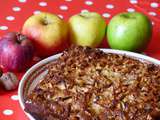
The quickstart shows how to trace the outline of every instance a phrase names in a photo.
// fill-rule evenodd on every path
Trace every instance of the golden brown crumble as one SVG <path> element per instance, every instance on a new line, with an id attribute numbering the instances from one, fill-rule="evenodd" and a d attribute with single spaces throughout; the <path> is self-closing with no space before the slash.
<path id="1" fill-rule="evenodd" d="M 159 66 L 158 66 L 130 58 L 123 55 L 112 54 L 110 53 L 105 53 L 97 49 L 89 48 L 88 47 L 72 46 L 71 48 L 63 52 L 62 56 L 53 62 L 48 66 L 49 70 L 48 74 L 45 77 L 36 87 L 32 93 L 26 98 L 25 106 L 25 110 L 30 113 L 38 120 L 149 120 L 160 119 L 160 70 Z"/>

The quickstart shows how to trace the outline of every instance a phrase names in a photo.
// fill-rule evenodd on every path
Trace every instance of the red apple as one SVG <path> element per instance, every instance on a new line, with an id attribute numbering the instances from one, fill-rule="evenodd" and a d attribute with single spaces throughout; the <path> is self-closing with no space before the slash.
<path id="1" fill-rule="evenodd" d="M 65 49 L 68 43 L 67 38 L 68 40 L 68 27 L 67 23 L 65 23 L 62 19 L 55 15 L 50 13 L 48 13 L 42 12 L 44 13 L 37 14 L 30 17 L 26 20 L 24 24 L 22 29 L 22 33 L 30 38 L 33 42 L 34 46 L 35 46 L 37 55 L 41 57 L 46 57 L 61 51 Z"/>
<path id="2" fill-rule="evenodd" d="M 34 51 L 34 48 L 30 40 L 25 36 L 19 33 L 14 32 L 10 32 L 0 38 L 0 63 L 1 67 L 2 67 L 7 70 L 12 71 L 20 71 L 24 69 L 32 59 Z"/>

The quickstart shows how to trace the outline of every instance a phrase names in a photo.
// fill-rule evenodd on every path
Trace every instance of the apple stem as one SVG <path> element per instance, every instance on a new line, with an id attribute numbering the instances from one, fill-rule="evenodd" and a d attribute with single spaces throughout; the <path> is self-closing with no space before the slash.
<path id="1" fill-rule="evenodd" d="M 45 16 L 44 19 L 43 23 L 44 25 L 48 25 L 47 16 Z"/>
<path id="2" fill-rule="evenodd" d="M 46 25 L 48 24 L 47 20 L 44 20 L 43 24 Z"/>
<path id="3" fill-rule="evenodd" d="M 82 14 L 79 14 L 80 17 L 88 18 L 88 17 Z"/>
<path id="4" fill-rule="evenodd" d="M 23 35 L 19 33 L 16 34 L 18 43 L 22 43 L 21 42 L 26 39 L 26 36 Z"/>
<path id="5" fill-rule="evenodd" d="M 129 15 L 125 14 L 121 14 L 121 16 L 125 18 L 129 18 Z"/>

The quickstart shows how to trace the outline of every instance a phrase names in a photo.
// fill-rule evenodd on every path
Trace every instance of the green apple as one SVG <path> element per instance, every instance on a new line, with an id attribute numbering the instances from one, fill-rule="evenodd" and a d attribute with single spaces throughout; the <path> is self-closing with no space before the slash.
<path id="1" fill-rule="evenodd" d="M 108 42 L 111 48 L 116 49 L 126 50 L 130 51 L 134 51 L 139 52 L 143 50 L 147 47 L 148 44 L 152 34 L 152 27 L 151 22 L 148 18 L 148 17 L 141 13 L 135 12 L 131 13 L 121 13 L 117 15 L 112 18 L 108 25 L 107 32 Z"/>
<path id="2" fill-rule="evenodd" d="M 105 35 L 105 31 L 106 25 L 105 21 L 100 14 L 93 12 L 83 12 L 78 14 L 77 14 L 73 16 L 69 19 L 69 31 L 71 43 L 83 46 L 96 47 L 101 43 Z"/>

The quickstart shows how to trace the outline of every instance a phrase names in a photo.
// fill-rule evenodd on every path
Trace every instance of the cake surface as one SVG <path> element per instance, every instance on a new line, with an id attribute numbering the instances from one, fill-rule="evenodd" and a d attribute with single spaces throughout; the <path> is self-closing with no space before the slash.
<path id="1" fill-rule="evenodd" d="M 56 60 L 51 63 L 48 67 L 49 71 L 47 75 L 41 81 L 32 92 L 32 93 L 27 96 L 25 100 L 25 111 L 33 115 L 36 120 L 156 120 L 160 119 L 160 67 L 155 65 L 130 58 L 123 55 L 118 55 L 109 53 L 105 53 L 97 49 L 85 47 L 76 46 L 72 46 L 71 48 L 63 52 L 62 56 L 61 56 Z"/>

